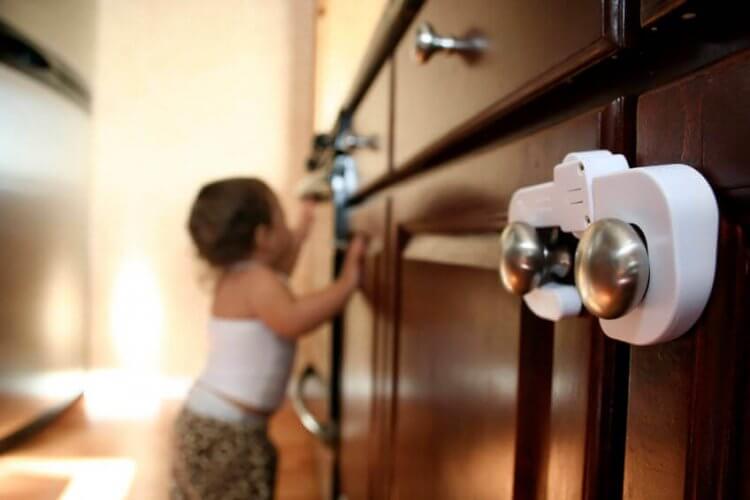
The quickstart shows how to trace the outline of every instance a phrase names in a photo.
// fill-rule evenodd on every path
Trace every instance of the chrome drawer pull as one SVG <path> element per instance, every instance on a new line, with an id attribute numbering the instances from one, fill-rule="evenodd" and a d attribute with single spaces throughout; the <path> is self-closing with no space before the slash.
<path id="1" fill-rule="evenodd" d="M 535 228 L 521 221 L 515 221 L 506 226 L 501 236 L 500 243 L 500 262 L 499 271 L 502 284 L 509 292 L 522 296 L 555 278 L 565 278 L 569 273 L 572 267 L 572 257 L 568 251 L 559 245 L 548 245 L 542 242 Z"/>
<path id="2" fill-rule="evenodd" d="M 339 137 L 336 142 L 336 145 L 339 150 L 349 152 L 359 149 L 366 149 L 377 150 L 379 146 L 378 136 L 372 135 L 369 136 L 365 135 L 360 135 L 352 133 L 348 133 Z"/>
<path id="3" fill-rule="evenodd" d="M 321 378 L 312 366 L 307 366 L 293 383 L 290 392 L 290 398 L 294 410 L 305 429 L 329 447 L 334 445 L 338 438 L 338 429 L 334 422 L 323 423 L 318 420 L 306 406 L 304 402 L 304 388 L 307 381 L 314 378 Z"/>
<path id="4" fill-rule="evenodd" d="M 474 36 L 461 38 L 449 36 L 442 36 L 436 33 L 431 24 L 427 22 L 424 22 L 417 28 L 414 51 L 414 55 L 418 62 L 424 64 L 437 52 L 441 51 L 462 53 L 466 55 L 475 55 L 486 49 L 486 42 L 483 38 Z"/>

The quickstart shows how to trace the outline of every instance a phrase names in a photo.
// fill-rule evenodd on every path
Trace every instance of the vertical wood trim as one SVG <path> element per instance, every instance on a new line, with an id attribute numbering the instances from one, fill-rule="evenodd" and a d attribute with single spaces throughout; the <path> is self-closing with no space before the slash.
<path id="1" fill-rule="evenodd" d="M 636 155 L 637 99 L 633 97 L 620 97 L 605 107 L 600 116 L 600 144 L 602 148 L 609 149 L 614 152 L 624 154 L 632 165 L 635 165 Z"/>
<path id="2" fill-rule="evenodd" d="M 384 309 L 386 316 L 383 322 L 382 332 L 384 349 L 382 362 L 383 371 L 382 375 L 384 408 L 382 414 L 382 426 L 380 468 L 382 474 L 380 496 L 373 496 L 374 500 L 381 500 L 391 499 L 393 492 L 393 481 L 395 470 L 395 454 L 398 371 L 398 329 L 400 309 L 400 265 L 401 243 L 398 229 L 394 222 L 393 198 L 387 197 L 386 202 L 385 231 L 384 240 L 385 250 Z M 388 174 L 394 172 L 395 113 L 395 99 L 396 65 L 392 52 L 386 63 L 390 69 L 388 87 L 388 149 L 386 153 L 387 169 Z"/>
<path id="3" fill-rule="evenodd" d="M 342 373 L 343 349 L 343 314 L 338 314 L 332 319 L 331 334 L 331 374 L 330 395 L 329 418 L 340 426 L 341 418 L 342 384 L 341 385 Z M 336 444 L 334 451 L 333 470 L 331 484 L 331 488 L 333 493 L 333 497 L 337 498 L 341 491 L 341 469 L 340 465 L 341 449 L 340 442 Z M 344 261 L 344 253 L 338 249 L 334 253 L 334 262 L 333 266 L 334 278 L 338 276 Z"/>
<path id="4" fill-rule="evenodd" d="M 551 374 L 553 359 L 553 346 L 554 323 L 541 319 L 530 311 L 525 305 L 521 308 L 520 333 L 520 342 L 516 429 L 514 482 L 513 489 L 513 498 L 519 500 L 542 499 L 546 497 L 548 436 L 551 398 Z"/>
<path id="5" fill-rule="evenodd" d="M 605 36 L 618 46 L 629 47 L 634 44 L 640 27 L 639 18 L 639 6 L 640 0 L 602 0 L 603 24 L 603 32 Z"/>
<path id="6" fill-rule="evenodd" d="M 387 167 L 387 171 L 390 175 L 394 170 L 394 151 L 395 129 L 395 93 L 396 71 L 396 65 L 393 55 L 386 62 L 390 70 L 388 86 L 389 103 L 388 116 L 388 128 L 387 132 L 388 136 L 388 147 L 386 155 Z"/>
<path id="7" fill-rule="evenodd" d="M 699 500 L 705 498 L 739 498 L 738 476 L 742 474 L 737 465 L 741 450 L 738 446 L 741 434 L 740 420 L 743 390 L 742 383 L 746 365 L 747 337 L 747 262 L 743 244 L 744 236 L 742 228 L 724 220 L 721 225 L 716 281 L 710 302 L 695 331 L 695 349 L 689 443 L 685 476 L 686 498 Z"/>
<path id="8" fill-rule="evenodd" d="M 383 424 L 381 466 L 382 475 L 380 479 L 382 484 L 381 496 L 374 496 L 373 499 L 391 499 L 393 494 L 393 480 L 395 472 L 395 456 L 396 424 L 398 380 L 398 340 L 401 288 L 399 272 L 400 240 L 398 227 L 393 223 L 392 214 L 392 199 L 388 198 L 386 202 L 386 232 L 385 237 L 386 259 L 385 266 L 386 272 L 385 287 L 386 303 L 384 303 L 383 340 L 384 347 L 382 363 L 383 371 L 381 375 L 384 385 L 383 390 L 385 403 L 382 416 Z"/>
<path id="9" fill-rule="evenodd" d="M 621 498 L 623 485 L 630 349 L 628 345 L 611 339 L 599 328 L 598 320 L 591 321 L 591 345 L 587 425 L 588 429 L 584 469 L 583 498 L 587 500 Z M 600 147 L 624 154 L 633 165 L 635 156 L 636 120 L 637 100 L 632 97 L 620 97 L 604 109 L 600 116 Z"/>
<path id="10" fill-rule="evenodd" d="M 739 396 L 741 404 L 734 423 L 738 430 L 735 434 L 736 444 L 730 460 L 734 461 L 732 486 L 737 493 L 736 498 L 750 498 L 750 474 L 742 472 L 750 470 L 750 447 L 750 396 L 750 374 L 746 368 L 741 374 Z M 745 325 L 745 333 L 747 333 L 747 326 L 750 319 L 750 271 L 750 229 L 747 225 L 742 227 L 742 265 L 740 269 L 744 272 L 741 278 L 743 297 L 738 301 L 738 305 L 744 316 L 740 321 L 740 326 Z M 745 342 L 741 349 L 742 357 L 741 365 L 747 367 L 750 359 L 750 342 Z"/>
<path id="11" fill-rule="evenodd" d="M 370 431 L 367 441 L 368 466 L 367 475 L 367 490 L 368 498 L 378 498 L 377 491 L 377 485 L 379 481 L 375 480 L 380 469 L 381 459 L 381 434 L 383 430 L 380 417 L 382 400 L 380 396 L 381 392 L 380 367 L 381 359 L 384 354 L 382 347 L 383 319 L 382 312 L 385 304 L 384 283 L 384 263 L 386 259 L 387 252 L 380 252 L 373 257 L 374 275 L 372 279 L 373 300 L 372 304 L 373 316 L 373 330 L 372 343 L 370 351 L 370 378 L 372 386 L 369 420 Z"/>
<path id="12" fill-rule="evenodd" d="M 591 328 L 592 341 L 590 357 L 590 383 L 588 405 L 586 455 L 584 469 L 583 498 L 587 500 L 600 499 L 620 498 L 622 493 L 627 405 L 629 357 L 629 345 L 608 338 L 599 327 L 598 321 L 594 320 Z"/>
<path id="13" fill-rule="evenodd" d="M 393 303 L 389 311 L 392 315 L 390 323 L 391 353 L 391 362 L 390 369 L 392 374 L 390 388 L 389 428 L 387 456 L 388 456 L 385 494 L 384 498 L 390 500 L 395 498 L 394 486 L 396 466 L 396 451 L 398 418 L 398 393 L 400 370 L 400 357 L 402 300 L 402 289 L 403 285 L 402 274 L 401 254 L 408 244 L 410 234 L 400 225 L 395 223 L 395 213 L 397 209 L 394 201 L 388 205 L 391 209 L 389 213 L 391 223 L 389 228 L 391 262 L 391 295 Z"/>

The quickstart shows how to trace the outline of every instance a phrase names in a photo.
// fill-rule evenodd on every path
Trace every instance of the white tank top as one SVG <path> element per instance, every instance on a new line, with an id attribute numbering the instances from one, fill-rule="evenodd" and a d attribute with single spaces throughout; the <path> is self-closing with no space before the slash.
<path id="1" fill-rule="evenodd" d="M 230 319 L 214 317 L 209 322 L 208 330 L 209 338 L 209 353 L 207 363 L 199 379 L 200 383 L 215 392 L 259 410 L 273 412 L 282 403 L 290 374 L 296 348 L 296 342 L 282 337 L 274 332 L 258 319 Z"/>

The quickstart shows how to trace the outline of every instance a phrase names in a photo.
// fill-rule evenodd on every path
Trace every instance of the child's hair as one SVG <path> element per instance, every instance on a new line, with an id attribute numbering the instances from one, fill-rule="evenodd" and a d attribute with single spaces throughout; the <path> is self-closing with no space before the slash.
<path id="1" fill-rule="evenodd" d="M 201 258 L 214 267 L 225 267 L 244 259 L 255 249 L 255 229 L 260 225 L 270 226 L 272 222 L 273 201 L 274 195 L 271 189 L 261 180 L 254 178 L 230 178 L 209 183 L 201 188 L 192 207 L 188 223 L 189 232 Z"/>

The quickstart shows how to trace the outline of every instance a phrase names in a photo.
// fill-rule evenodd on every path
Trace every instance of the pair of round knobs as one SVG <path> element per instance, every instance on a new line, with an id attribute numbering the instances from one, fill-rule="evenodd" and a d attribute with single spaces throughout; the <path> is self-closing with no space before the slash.
<path id="1" fill-rule="evenodd" d="M 649 264 L 647 251 L 644 242 L 631 225 L 616 219 L 604 219 L 595 222 L 588 227 L 579 241 L 575 256 L 574 272 L 575 282 L 583 304 L 591 313 L 601 318 L 610 319 L 621 317 L 640 303 L 647 288 L 649 276 Z M 501 249 L 500 272 L 501 280 L 506 289 L 515 294 L 522 295 L 541 285 L 555 274 L 561 276 L 559 253 L 549 251 L 541 241 L 535 228 L 523 222 L 513 222 L 506 227 L 501 236 Z"/>

